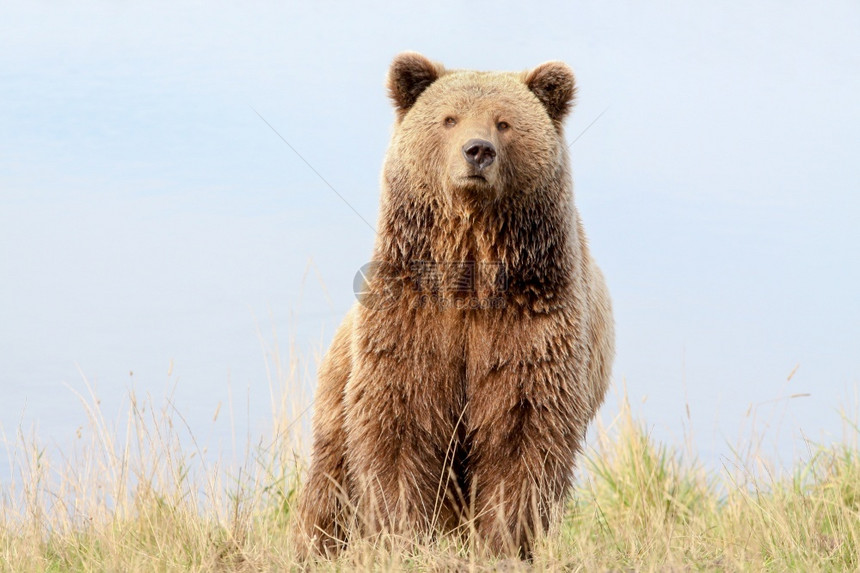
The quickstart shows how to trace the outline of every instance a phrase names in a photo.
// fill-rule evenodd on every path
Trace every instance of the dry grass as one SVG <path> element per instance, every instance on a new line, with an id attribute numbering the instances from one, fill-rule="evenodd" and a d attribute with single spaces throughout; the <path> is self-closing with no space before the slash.
<path id="1" fill-rule="evenodd" d="M 280 368 L 275 357 L 272 377 L 284 383 L 273 395 L 274 436 L 251 447 L 243 464 L 226 466 L 210 457 L 194 441 L 183 419 L 168 400 L 157 406 L 132 394 L 122 428 L 107 425 L 94 396 L 83 399 L 89 420 L 74 451 L 52 456 L 37 440 L 21 433 L 6 440 L 15 471 L 13 482 L 3 482 L 0 500 L 0 571 L 280 571 L 298 568 L 290 549 L 289 529 L 290 509 L 297 486 L 296 435 L 287 413 L 296 367 Z M 842 444 L 817 448 L 809 460 L 777 478 L 760 470 L 763 461 L 752 454 L 732 471 L 708 472 L 680 450 L 655 442 L 625 404 L 611 425 L 597 429 L 593 447 L 581 461 L 577 486 L 559 531 L 543 540 L 531 565 L 515 561 L 483 562 L 457 541 L 443 538 L 429 545 L 401 539 L 356 542 L 335 562 L 316 563 L 314 567 L 326 570 L 581 570 L 857 570 L 860 566 L 860 470 L 856 425 Z"/>

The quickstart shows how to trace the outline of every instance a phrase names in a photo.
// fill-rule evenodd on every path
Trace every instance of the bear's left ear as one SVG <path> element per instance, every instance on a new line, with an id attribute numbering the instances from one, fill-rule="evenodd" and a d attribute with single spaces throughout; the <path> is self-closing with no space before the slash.
<path id="1" fill-rule="evenodd" d="M 440 77 L 444 72 L 444 67 L 440 64 L 431 61 L 422 55 L 414 52 L 404 52 L 395 57 L 390 67 L 387 82 L 389 95 L 393 101 L 397 113 L 398 119 L 402 119 L 424 90 Z"/>
<path id="2" fill-rule="evenodd" d="M 569 66 L 559 61 L 551 61 L 542 64 L 524 74 L 524 82 L 543 104 L 557 128 L 559 128 L 572 106 L 576 94 L 575 77 Z"/>

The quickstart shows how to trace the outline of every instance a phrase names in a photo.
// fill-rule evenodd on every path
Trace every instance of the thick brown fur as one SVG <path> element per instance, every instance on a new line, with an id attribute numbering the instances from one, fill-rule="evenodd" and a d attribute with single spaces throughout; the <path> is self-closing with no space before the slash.
<path id="1" fill-rule="evenodd" d="M 528 556 L 537 537 L 553 523 L 568 491 L 587 425 L 602 402 L 608 385 L 615 344 L 610 302 L 602 275 L 590 256 L 581 221 L 574 205 L 568 154 L 561 126 L 575 95 L 574 75 L 564 63 L 549 62 L 521 74 L 449 70 L 413 52 L 395 58 L 387 80 L 397 119 L 383 170 L 381 208 L 374 260 L 383 263 L 367 282 L 369 297 L 353 308 L 338 331 L 319 373 L 311 470 L 296 509 L 300 555 L 332 554 L 346 542 L 348 533 L 367 535 L 386 532 L 428 536 L 439 530 L 460 530 L 492 553 Z M 497 153 L 494 163 L 479 173 L 464 159 L 463 144 L 474 137 L 491 142 Z"/>

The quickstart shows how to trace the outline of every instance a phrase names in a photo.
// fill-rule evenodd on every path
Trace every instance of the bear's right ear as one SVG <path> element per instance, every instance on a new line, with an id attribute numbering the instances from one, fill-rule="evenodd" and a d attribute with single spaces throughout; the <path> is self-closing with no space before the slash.
<path id="1" fill-rule="evenodd" d="M 550 118 L 558 130 L 571 108 L 576 94 L 575 76 L 569 66 L 559 61 L 549 61 L 525 73 L 523 78 L 526 85 L 537 97 L 545 107 Z"/>
<path id="2" fill-rule="evenodd" d="M 389 70 L 387 82 L 389 95 L 393 101 L 397 114 L 398 120 L 402 119 L 424 90 L 440 77 L 444 72 L 444 67 L 440 64 L 434 63 L 422 55 L 414 52 L 404 52 L 395 57 Z"/>

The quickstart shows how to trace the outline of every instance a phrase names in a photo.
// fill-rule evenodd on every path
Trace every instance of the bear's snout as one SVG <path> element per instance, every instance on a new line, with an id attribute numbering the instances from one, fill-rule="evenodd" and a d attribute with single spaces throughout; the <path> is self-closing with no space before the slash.
<path id="1" fill-rule="evenodd" d="M 480 139 L 470 139 L 462 148 L 463 154 L 467 162 L 472 165 L 480 171 L 488 167 L 494 162 L 496 155 L 496 150 L 492 143 L 486 140 Z"/>

